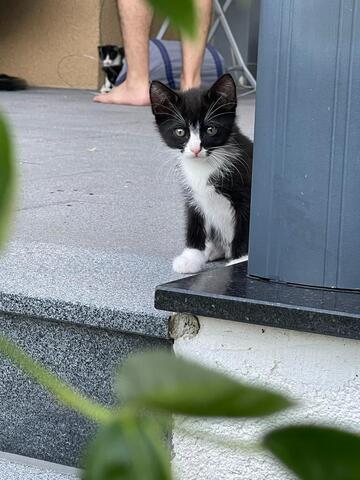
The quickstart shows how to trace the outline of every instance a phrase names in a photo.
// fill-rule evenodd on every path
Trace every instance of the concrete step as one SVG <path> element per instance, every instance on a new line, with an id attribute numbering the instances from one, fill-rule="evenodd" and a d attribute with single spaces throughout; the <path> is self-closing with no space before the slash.
<path id="1" fill-rule="evenodd" d="M 130 353 L 151 348 L 171 348 L 167 331 L 168 315 L 155 310 L 152 304 L 155 283 L 169 276 L 169 267 L 160 259 L 120 254 L 45 244 L 23 244 L 14 241 L 0 260 L 0 331 L 10 338 L 63 379 L 98 401 L 110 404 L 115 400 L 112 391 L 113 377 L 118 366 Z M 5 451 L 67 465 L 79 465 L 84 445 L 94 431 L 94 425 L 82 417 L 58 404 L 46 391 L 13 366 L 9 360 L 3 357 L 0 361 L 0 449 Z"/>

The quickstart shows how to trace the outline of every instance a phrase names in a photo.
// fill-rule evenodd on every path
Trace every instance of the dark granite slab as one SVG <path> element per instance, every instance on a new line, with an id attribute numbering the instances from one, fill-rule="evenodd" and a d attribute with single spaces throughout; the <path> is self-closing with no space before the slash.
<path id="1" fill-rule="evenodd" d="M 316 333 L 356 339 L 360 339 L 360 293 L 335 290 L 314 289 L 284 284 L 279 284 L 257 279 L 249 278 L 247 274 L 247 262 L 227 267 L 221 267 L 192 276 L 158 286 L 155 293 L 155 307 L 160 310 L 183 312 L 235 321 Z"/>
<path id="2" fill-rule="evenodd" d="M 119 366 L 131 353 L 144 350 L 163 348 L 171 349 L 171 342 L 163 339 L 80 325 L 28 317 L 16 316 L 0 313 L 0 332 L 10 338 L 34 358 L 39 361 L 65 381 L 102 404 L 112 404 L 115 400 L 112 387 L 114 377 Z M 94 424 L 82 416 L 58 403 L 51 394 L 16 367 L 8 358 L 0 354 L 0 451 L 3 451 L 66 465 L 79 466 L 84 447 L 93 435 L 96 428 Z"/>

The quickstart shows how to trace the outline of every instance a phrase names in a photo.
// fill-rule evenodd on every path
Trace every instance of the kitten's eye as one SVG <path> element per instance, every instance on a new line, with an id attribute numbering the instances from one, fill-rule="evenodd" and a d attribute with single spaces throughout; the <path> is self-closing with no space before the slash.
<path id="1" fill-rule="evenodd" d="M 207 126 L 207 134 L 211 135 L 209 136 L 214 136 L 217 132 L 217 128 L 213 126 L 209 126 L 208 128 Z"/>
<path id="2" fill-rule="evenodd" d="M 176 136 L 180 137 L 184 137 L 185 135 L 185 129 L 181 128 L 177 128 L 176 130 L 175 128 L 175 132 L 174 130 Z"/>

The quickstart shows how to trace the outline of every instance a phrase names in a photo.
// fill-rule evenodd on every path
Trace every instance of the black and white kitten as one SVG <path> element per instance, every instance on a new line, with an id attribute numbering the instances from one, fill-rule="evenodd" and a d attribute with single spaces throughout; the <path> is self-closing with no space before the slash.
<path id="1" fill-rule="evenodd" d="M 98 51 L 100 64 L 103 71 L 105 75 L 105 80 L 104 84 L 101 88 L 101 93 L 106 93 L 110 91 L 115 84 L 116 80 L 122 69 L 125 56 L 124 48 L 114 45 L 104 45 L 102 46 L 98 46 Z"/>
<path id="2" fill-rule="evenodd" d="M 206 262 L 222 258 L 239 259 L 247 255 L 248 245 L 253 145 L 251 141 L 241 133 L 236 123 L 236 110 L 237 102 L 236 87 L 231 75 L 225 74 L 216 81 L 210 89 L 194 89 L 181 93 L 173 91 L 159 81 L 152 81 L 150 88 L 152 109 L 160 135 L 168 146 L 179 151 L 179 162 L 184 188 L 187 219 L 186 247 L 182 253 L 173 260 L 173 269 L 179 273 L 194 273 L 200 271 Z"/>

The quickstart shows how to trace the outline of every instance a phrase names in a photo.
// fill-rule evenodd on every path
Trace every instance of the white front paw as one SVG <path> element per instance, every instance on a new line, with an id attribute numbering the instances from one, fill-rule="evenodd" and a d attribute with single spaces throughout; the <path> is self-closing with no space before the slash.
<path id="1" fill-rule="evenodd" d="M 109 93 L 111 90 L 112 89 L 108 87 L 104 85 L 104 86 L 101 87 L 100 92 L 100 93 L 104 94 L 105 93 Z"/>
<path id="2" fill-rule="evenodd" d="M 181 255 L 177 256 L 173 261 L 173 270 L 178 273 L 196 273 L 200 271 L 206 262 L 206 258 L 204 252 L 197 249 L 189 248 L 185 248 Z"/>

